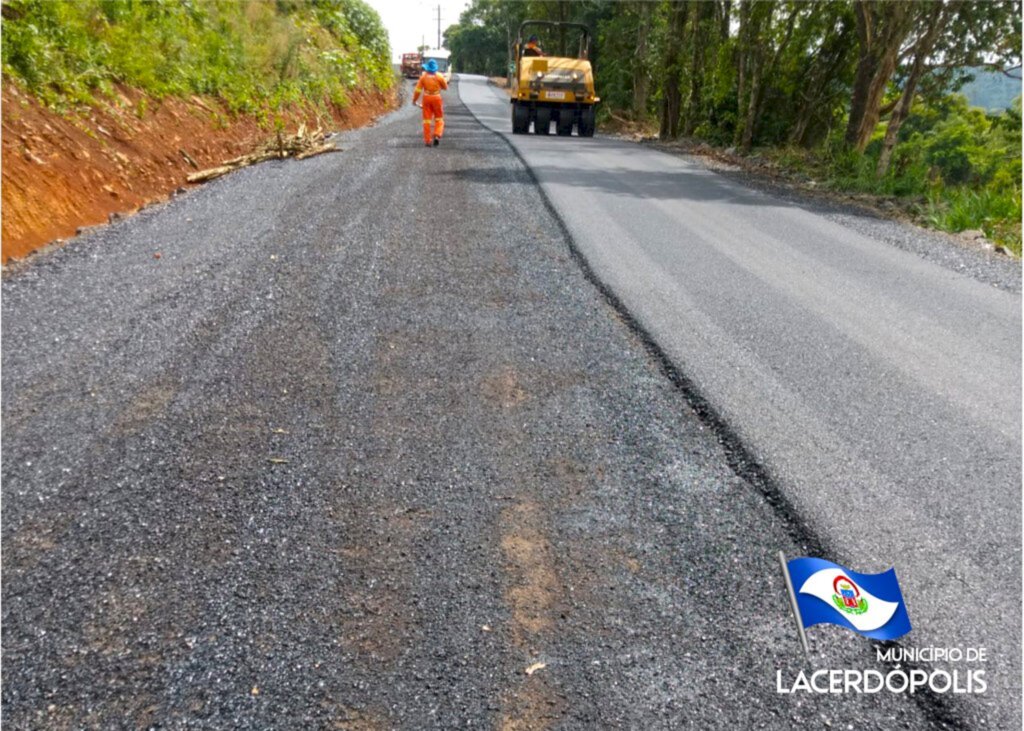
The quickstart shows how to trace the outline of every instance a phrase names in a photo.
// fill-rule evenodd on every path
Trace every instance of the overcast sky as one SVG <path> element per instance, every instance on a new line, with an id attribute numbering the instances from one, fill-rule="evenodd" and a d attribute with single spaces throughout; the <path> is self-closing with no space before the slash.
<path id="1" fill-rule="evenodd" d="M 437 43 L 437 7 L 441 6 L 441 28 L 442 34 L 447 27 L 458 22 L 459 15 L 469 5 L 467 0 L 379 0 L 366 0 L 379 14 L 389 34 L 393 60 L 397 62 L 402 53 L 415 51 L 418 46 L 424 42 L 433 48 Z"/>

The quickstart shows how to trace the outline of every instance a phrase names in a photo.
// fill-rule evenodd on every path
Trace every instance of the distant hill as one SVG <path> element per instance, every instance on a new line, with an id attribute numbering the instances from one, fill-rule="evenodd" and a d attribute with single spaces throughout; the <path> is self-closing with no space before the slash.
<path id="1" fill-rule="evenodd" d="M 999 111 L 1011 107 L 1013 100 L 1022 94 L 1022 83 L 1020 79 L 1011 78 L 998 71 L 982 68 L 978 68 L 968 71 L 974 76 L 974 80 L 966 84 L 960 89 L 960 93 L 966 96 L 970 105 L 980 107 L 990 111 Z M 1019 76 L 1021 72 L 1019 68 L 1011 72 Z"/>

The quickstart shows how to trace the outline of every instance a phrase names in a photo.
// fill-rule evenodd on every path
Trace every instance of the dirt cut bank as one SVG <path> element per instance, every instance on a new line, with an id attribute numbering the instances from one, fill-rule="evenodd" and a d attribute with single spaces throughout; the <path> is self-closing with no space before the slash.
<path id="1" fill-rule="evenodd" d="M 59 114 L 40 105 L 33 97 L 5 81 L 2 93 L 2 262 L 22 257 L 55 240 L 73 236 L 79 227 L 106 223 L 112 214 L 130 213 L 186 184 L 187 174 L 244 153 L 273 134 L 276 120 L 292 131 L 302 122 L 314 128 L 318 121 L 311 110 L 293 110 L 263 118 L 229 114 L 217 100 L 199 97 L 155 99 L 135 90 L 122 88 L 111 102 L 92 108 L 88 114 Z M 347 129 L 363 126 L 397 105 L 397 91 L 354 93 L 348 106 L 329 109 L 331 120 L 323 120 L 324 127 Z"/>

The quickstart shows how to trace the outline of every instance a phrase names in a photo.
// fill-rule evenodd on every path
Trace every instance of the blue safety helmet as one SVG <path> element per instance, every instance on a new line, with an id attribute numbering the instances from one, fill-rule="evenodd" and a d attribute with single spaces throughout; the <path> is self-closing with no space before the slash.
<path id="1" fill-rule="evenodd" d="M 527 43 L 538 43 L 539 41 L 538 37 L 536 35 L 532 35 L 527 38 Z"/>
<path id="2" fill-rule="evenodd" d="M 438 70 L 438 65 L 435 59 L 429 59 L 423 66 L 424 70 L 430 73 L 436 73 Z"/>

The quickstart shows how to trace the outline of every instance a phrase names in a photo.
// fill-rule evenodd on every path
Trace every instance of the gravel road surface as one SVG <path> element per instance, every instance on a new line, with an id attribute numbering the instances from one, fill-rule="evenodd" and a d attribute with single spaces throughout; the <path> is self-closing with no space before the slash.
<path id="1" fill-rule="evenodd" d="M 747 188 L 688 159 L 618 140 L 511 135 L 508 97 L 483 79 L 462 76 L 459 93 L 475 115 L 514 145 L 565 225 L 576 251 L 594 276 L 686 379 L 692 396 L 705 402 L 764 470 L 767 492 L 784 500 L 787 515 L 824 555 L 866 573 L 896 567 L 915 629 L 907 646 L 988 647 L 993 690 L 982 702 L 1000 727 L 1020 726 L 1021 462 L 1021 323 L 1020 262 L 979 253 L 948 257 L 947 237 L 895 222 L 835 213 L 826 206 Z"/>
<path id="2" fill-rule="evenodd" d="M 652 324 L 635 320 L 589 277 L 531 171 L 450 92 L 444 145 L 426 150 L 421 143 L 418 110 L 404 109 L 338 140 L 345 152 L 301 161 L 264 163 L 218 180 L 6 272 L 3 280 L 3 721 L 8 729 L 909 728 L 998 727 L 1020 711 L 1005 686 L 972 703 L 925 694 L 780 695 L 776 673 L 789 680 L 806 667 L 787 606 L 775 552 L 793 556 L 832 546 L 861 570 L 899 562 L 916 629 L 941 611 L 961 617 L 964 606 L 926 608 L 925 589 L 942 596 L 950 572 L 971 569 L 985 549 L 999 564 L 963 575 L 963 603 L 973 601 L 978 585 L 1003 576 L 1003 593 L 991 596 L 991 622 L 958 626 L 948 644 L 978 640 L 998 651 L 994 669 L 1018 667 L 1009 627 L 1019 610 L 1019 556 L 999 552 L 1019 538 L 1019 496 L 1005 478 L 1020 465 L 1012 433 L 1012 382 L 1001 405 L 978 401 L 975 434 L 914 482 L 901 483 L 883 512 L 880 497 L 894 479 L 885 466 L 919 463 L 953 443 L 894 433 L 873 480 L 857 487 L 875 524 L 856 544 L 830 518 L 853 496 L 826 500 L 844 490 L 874 447 L 880 417 L 887 429 L 905 424 L 901 410 L 951 419 L 956 429 L 968 409 L 954 398 L 899 389 L 941 377 L 933 364 L 860 373 L 868 348 L 837 329 L 824 342 L 822 327 L 792 301 L 797 277 L 784 278 L 774 301 L 732 252 L 754 301 L 742 305 L 718 278 L 688 295 L 730 301 L 753 342 L 776 321 L 776 335 L 793 347 L 763 353 L 769 360 L 740 373 L 733 339 L 708 317 L 710 330 L 686 335 L 721 345 L 718 359 L 747 397 L 770 374 L 794 368 L 820 389 L 813 412 L 863 410 L 847 431 L 835 430 L 835 418 L 805 436 L 811 446 L 842 451 L 842 481 L 807 483 L 786 471 L 789 427 L 776 452 L 759 452 L 774 471 L 768 476 L 738 436 L 756 438 L 754 427 L 732 427 L 733 406 L 709 408 L 677 365 L 676 342 L 649 340 Z M 815 628 L 815 667 L 883 667 L 871 643 L 841 629 Z M 644 219 L 637 199 L 593 188 L 605 200 L 608 243 L 625 244 L 628 226 L 675 226 L 664 219 Z M 976 295 L 981 310 L 962 325 L 979 331 L 971 343 L 1001 327 L 1006 294 Z M 948 276 L 945 290 L 919 293 L 953 315 L 964 279 Z M 965 390 L 986 399 L 985 379 L 1006 383 L 982 355 Z M 844 388 L 828 392 L 810 358 L 827 355 Z M 647 282 L 657 300 L 681 291 L 668 276 Z M 822 297 L 820 269 L 807 270 L 804 298 Z M 755 423 L 793 391 L 766 391 Z M 971 358 L 940 338 L 931 342 L 936 357 Z M 696 379 L 714 352 L 680 358 Z M 707 270 L 723 254 L 712 248 L 686 265 Z M 880 277 L 877 260 L 866 256 L 857 284 Z M 926 536 L 913 555 L 892 553 L 908 536 Z M 891 307 L 911 285 L 888 275 Z M 752 248 L 750 266 L 785 268 Z M 968 536 L 983 507 L 990 515 L 989 529 Z M 914 347 L 923 336 L 907 327 L 906 341 L 877 348 Z M 946 332 L 920 314 L 910 317 L 938 338 Z M 455 84 L 465 96 L 488 91 L 478 81 Z M 764 212 L 764 227 L 798 210 Z M 606 166 L 629 167 L 631 157 L 609 157 Z M 849 233 L 850 258 L 866 247 Z M 833 454 L 809 451 L 794 466 Z M 863 324 L 850 302 L 839 314 Z M 691 328 L 670 311 L 675 330 Z"/>

